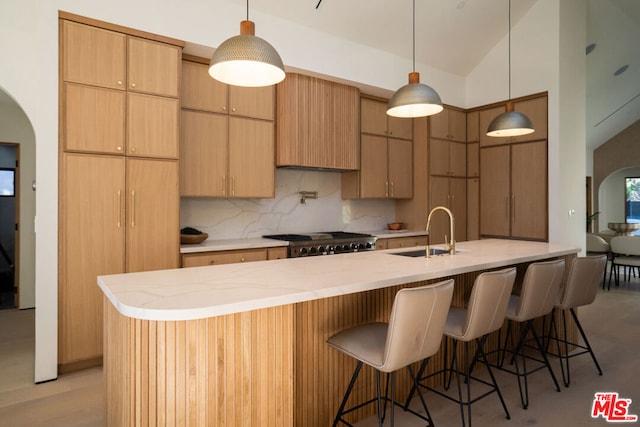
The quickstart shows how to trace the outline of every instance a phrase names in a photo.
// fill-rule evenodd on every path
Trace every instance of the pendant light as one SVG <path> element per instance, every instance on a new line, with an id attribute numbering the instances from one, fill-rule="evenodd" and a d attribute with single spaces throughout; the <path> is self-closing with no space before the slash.
<path id="1" fill-rule="evenodd" d="M 443 111 L 442 101 L 436 91 L 427 85 L 420 83 L 419 73 L 415 71 L 415 0 L 413 0 L 413 72 L 409 73 L 408 80 L 409 83 L 396 91 L 388 102 L 387 110 L 387 114 L 391 116 L 398 117 L 408 118 L 429 116 Z"/>
<path id="2" fill-rule="evenodd" d="M 530 134 L 535 130 L 530 119 L 525 115 L 514 110 L 514 105 L 511 99 L 511 0 L 509 0 L 509 21 L 508 44 L 508 65 L 509 69 L 508 73 L 509 85 L 509 99 L 506 105 L 506 111 L 493 119 L 489 125 L 486 135 L 493 137 L 507 137 Z"/>
<path id="3" fill-rule="evenodd" d="M 273 85 L 282 81 L 285 77 L 284 65 L 281 58 L 273 46 L 263 39 L 255 35 L 255 23 L 249 20 L 249 4 L 247 0 L 247 19 L 240 23 L 240 35 L 227 39 L 216 49 L 211 59 L 209 70 L 209 74 L 215 79 L 230 85 L 250 87 L 255 87 Z"/>

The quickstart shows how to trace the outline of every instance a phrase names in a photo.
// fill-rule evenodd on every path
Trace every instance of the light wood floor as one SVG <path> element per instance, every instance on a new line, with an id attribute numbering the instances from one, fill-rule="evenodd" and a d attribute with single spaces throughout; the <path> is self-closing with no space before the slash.
<path id="1" fill-rule="evenodd" d="M 580 356 L 571 361 L 571 386 L 556 392 L 546 371 L 540 371 L 530 377 L 530 405 L 528 410 L 521 409 L 515 376 L 497 372 L 498 381 L 503 391 L 512 419 L 506 420 L 496 396 L 491 396 L 473 405 L 473 425 L 477 427 L 502 426 L 560 426 L 564 427 L 601 426 L 608 424 L 601 418 L 592 420 L 590 413 L 595 391 L 617 391 L 621 397 L 632 399 L 630 412 L 640 416 L 640 317 L 640 279 L 634 279 L 631 284 L 623 284 L 609 292 L 601 291 L 593 305 L 581 309 L 580 317 L 603 370 L 604 376 L 598 376 L 589 356 Z M 45 426 L 49 427 L 104 426 L 104 414 L 102 369 L 96 368 L 60 376 L 57 380 L 37 385 L 33 384 L 34 310 L 1 310 L 0 315 L 0 426 Z M 460 426 L 460 415 L 457 405 L 432 393 L 425 393 L 427 403 L 437 426 Z M 396 425 L 407 427 L 423 425 L 396 411 Z M 377 425 L 374 419 L 359 422 L 360 427 Z M 560 373 L 557 359 L 551 361 L 558 377 Z"/>

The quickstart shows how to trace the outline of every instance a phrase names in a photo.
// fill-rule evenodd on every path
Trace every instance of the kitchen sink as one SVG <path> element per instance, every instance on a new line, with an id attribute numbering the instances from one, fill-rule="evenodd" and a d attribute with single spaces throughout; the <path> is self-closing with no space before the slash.
<path id="1" fill-rule="evenodd" d="M 402 252 L 395 252 L 389 254 L 396 255 L 412 257 L 426 257 L 426 249 L 417 249 L 419 250 L 414 250 Z M 429 248 L 429 252 L 431 256 L 448 255 L 449 251 L 444 249 L 434 248 Z"/>

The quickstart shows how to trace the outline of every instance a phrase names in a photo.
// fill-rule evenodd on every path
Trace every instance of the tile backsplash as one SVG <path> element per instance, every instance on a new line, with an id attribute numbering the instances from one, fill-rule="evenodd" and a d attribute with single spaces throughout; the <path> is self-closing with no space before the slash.
<path id="1" fill-rule="evenodd" d="M 180 227 L 191 226 L 209 234 L 209 239 L 227 239 L 259 237 L 266 234 L 315 232 L 322 231 L 368 231 L 385 229 L 388 222 L 393 222 L 395 217 L 395 204 L 393 200 L 372 199 L 368 200 L 342 200 L 341 195 L 341 173 L 334 172 L 291 169 L 276 169 L 276 194 L 274 199 L 226 199 L 204 198 L 182 198 Z M 317 199 L 307 199 L 305 204 L 301 203 L 300 191 L 317 191 Z"/>

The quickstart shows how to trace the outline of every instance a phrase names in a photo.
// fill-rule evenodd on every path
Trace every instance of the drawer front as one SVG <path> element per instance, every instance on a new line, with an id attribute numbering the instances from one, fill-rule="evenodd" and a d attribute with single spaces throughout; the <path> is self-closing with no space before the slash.
<path id="1" fill-rule="evenodd" d="M 258 261 L 267 260 L 267 252 L 264 248 L 259 250 L 223 251 L 210 252 L 194 254 L 182 254 L 182 268 L 201 266 L 229 264 L 234 263 Z"/>
<path id="2" fill-rule="evenodd" d="M 403 248 L 418 246 L 425 246 L 427 243 L 427 236 L 417 236 L 413 237 L 408 237 L 394 238 L 388 239 L 388 249 Z"/>

